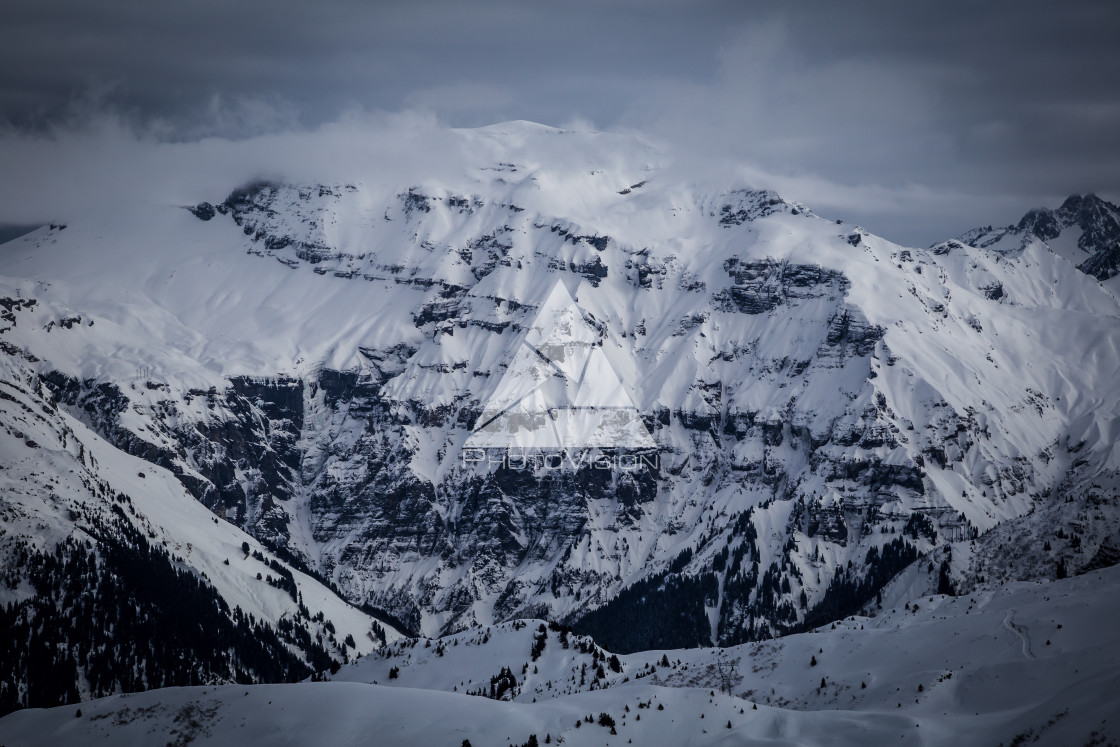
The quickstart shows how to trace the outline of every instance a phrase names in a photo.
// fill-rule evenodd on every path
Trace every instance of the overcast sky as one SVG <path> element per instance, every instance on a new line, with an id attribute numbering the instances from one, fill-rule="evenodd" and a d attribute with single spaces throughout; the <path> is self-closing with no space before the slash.
<path id="1" fill-rule="evenodd" d="M 676 1 L 516 2 L 165 2 L 161 0 L 8 0 L 0 12 L 0 223 L 28 223 L 66 210 L 79 191 L 59 189 L 76 162 L 96 169 L 98 153 L 112 151 L 113 180 L 127 180 L 131 138 L 144 153 L 162 142 L 181 151 L 202 138 L 245 140 L 285 131 L 331 132 L 322 126 L 356 114 L 407 121 L 419 115 L 453 126 L 474 126 L 512 119 L 643 132 L 686 160 L 747 163 L 767 185 L 829 217 L 846 217 L 896 241 L 924 245 L 979 224 L 1011 222 L 1033 205 L 1056 204 L 1068 193 L 1096 192 L 1115 200 L 1120 193 L 1120 4 L 1113 2 L 771 2 Z"/>

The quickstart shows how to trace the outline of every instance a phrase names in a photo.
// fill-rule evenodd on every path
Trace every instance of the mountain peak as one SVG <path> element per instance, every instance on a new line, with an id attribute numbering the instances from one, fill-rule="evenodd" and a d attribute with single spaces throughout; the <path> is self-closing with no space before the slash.
<path id="1" fill-rule="evenodd" d="M 1120 274 L 1120 207 L 1092 193 L 1069 195 L 1056 210 L 1043 207 L 1031 209 L 1017 223 L 1004 229 L 994 229 L 990 226 L 974 229 L 958 237 L 961 242 L 980 248 L 1018 246 L 1024 241 L 1034 237 L 1049 243 L 1052 249 L 1064 255 L 1082 271 L 1101 280 L 1106 280 Z"/>
<path id="2" fill-rule="evenodd" d="M 1029 232 L 1044 240 L 1050 240 L 1055 238 L 1061 233 L 1062 225 L 1055 216 L 1054 212 L 1046 208 L 1036 208 L 1027 212 L 1015 227 L 1018 232 Z"/>
<path id="3" fill-rule="evenodd" d="M 1075 194 L 1068 197 L 1056 212 L 1069 222 L 1080 222 L 1083 217 L 1090 217 L 1096 213 L 1109 210 L 1116 211 L 1116 207 L 1092 192 L 1083 196 Z"/>

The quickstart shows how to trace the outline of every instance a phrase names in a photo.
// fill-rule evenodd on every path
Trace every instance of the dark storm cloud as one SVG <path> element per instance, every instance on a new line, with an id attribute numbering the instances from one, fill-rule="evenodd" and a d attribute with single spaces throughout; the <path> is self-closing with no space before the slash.
<path id="1" fill-rule="evenodd" d="M 719 38 L 727 18 L 745 18 L 744 8 L 704 1 L 691 6 L 650 3 L 430 2 L 426 3 L 308 2 L 194 3 L 46 0 L 7 9 L 0 35 L 0 106 L 16 123 L 31 124 L 57 118 L 91 91 L 129 111 L 168 118 L 185 132 L 208 130 L 214 107 L 236 108 L 248 96 L 262 109 L 274 106 L 308 126 L 330 119 L 351 103 L 370 109 L 400 109 L 413 100 L 442 109 L 427 93 L 465 84 L 505 94 L 484 97 L 475 106 L 458 96 L 449 107 L 461 124 L 490 123 L 494 117 L 523 113 L 534 119 L 554 120 L 575 115 L 607 119 L 616 116 L 629 82 L 658 75 L 704 78 L 715 67 L 710 45 Z M 588 90 L 605 89 L 608 95 L 583 97 Z"/>
<path id="2" fill-rule="evenodd" d="M 1055 202 L 1071 191 L 1120 195 L 1120 96 L 1120 13 L 1111 2 L 765 3 L 737 2 L 619 2 L 237 3 L 38 1 L 6 4 L 0 15 L 0 112 L 22 138 L 60 125 L 75 129 L 109 110 L 148 137 L 184 142 L 211 135 L 234 137 L 319 126 L 349 111 L 426 111 L 453 125 L 472 126 L 516 117 L 560 125 L 579 118 L 602 128 L 633 128 L 660 138 L 689 159 L 714 165 L 743 161 L 751 174 L 822 211 L 863 222 L 878 233 L 923 244 L 978 223 L 1010 222 L 1031 205 Z"/>

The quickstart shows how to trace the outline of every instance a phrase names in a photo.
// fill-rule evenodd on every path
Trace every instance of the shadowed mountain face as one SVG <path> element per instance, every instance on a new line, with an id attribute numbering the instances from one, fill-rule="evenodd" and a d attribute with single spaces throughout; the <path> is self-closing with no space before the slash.
<path id="1" fill-rule="evenodd" d="M 5 354 L 33 373 L 53 403 L 123 451 L 161 466 L 216 515 L 336 585 L 351 602 L 374 604 L 429 635 L 517 617 L 545 617 L 582 626 L 614 650 L 742 642 L 797 630 L 858 611 L 904 570 L 915 590 L 964 591 L 998 578 L 1052 576 L 1087 567 L 1114 526 L 1117 404 L 1112 387 L 1120 358 L 1120 308 L 1103 257 L 1116 237 L 1116 207 L 1092 197 L 1068 199 L 1058 211 L 1032 211 L 1016 228 L 977 231 L 926 250 L 896 246 L 860 228 L 827 221 L 769 191 L 662 182 L 645 146 L 613 138 L 508 124 L 463 134 L 463 160 L 427 176 L 386 174 L 368 183 L 330 185 L 253 184 L 191 207 L 152 209 L 140 216 L 106 216 L 102 225 L 41 228 L 2 261 Z M 501 381 L 513 381 L 538 399 L 506 428 L 556 427 L 561 412 L 587 406 L 577 395 L 586 376 L 653 441 L 516 441 L 529 448 L 504 449 L 478 435 L 506 408 Z M 558 283 L 571 295 L 564 340 L 535 328 Z M 1047 543 L 1016 554 L 1007 539 L 1046 535 Z M 1082 512 L 1076 541 L 1053 533 Z M 581 386 L 542 383 L 556 370 Z"/>
<path id="2" fill-rule="evenodd" d="M 0 224 L 0 245 L 27 234 L 40 227 L 37 225 L 24 225 Z"/>
<path id="3" fill-rule="evenodd" d="M 988 247 L 1008 241 L 1027 240 L 1033 237 L 1051 244 L 1086 273 L 1102 281 L 1111 279 L 1120 273 L 1120 207 L 1089 193 L 1085 196 L 1072 195 L 1056 210 L 1040 208 L 1029 211 L 1016 225 L 1001 229 L 994 229 L 990 226 L 968 232 L 960 238 L 973 246 Z"/>

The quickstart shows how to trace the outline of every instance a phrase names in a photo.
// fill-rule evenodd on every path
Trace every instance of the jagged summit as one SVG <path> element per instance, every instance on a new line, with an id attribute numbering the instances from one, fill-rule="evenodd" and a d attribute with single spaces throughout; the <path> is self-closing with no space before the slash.
<path id="1" fill-rule="evenodd" d="M 990 226 L 972 230 L 961 236 L 960 240 L 972 246 L 1001 249 L 1034 237 L 1051 244 L 1052 248 L 1074 263 L 1084 272 L 1102 281 L 1110 279 L 1120 274 L 1120 207 L 1093 194 L 1081 195 L 1070 195 L 1057 209 L 1038 208 L 1028 211 L 1018 223 L 1003 229 L 994 229 Z"/>
<path id="2" fill-rule="evenodd" d="M 1092 193 L 1082 195 L 1075 194 L 1068 197 L 1059 208 L 1057 212 L 1063 216 L 1069 216 L 1071 222 L 1075 217 L 1077 221 L 1085 220 L 1091 221 L 1094 217 L 1105 211 L 1115 214 L 1120 208 Z"/>

